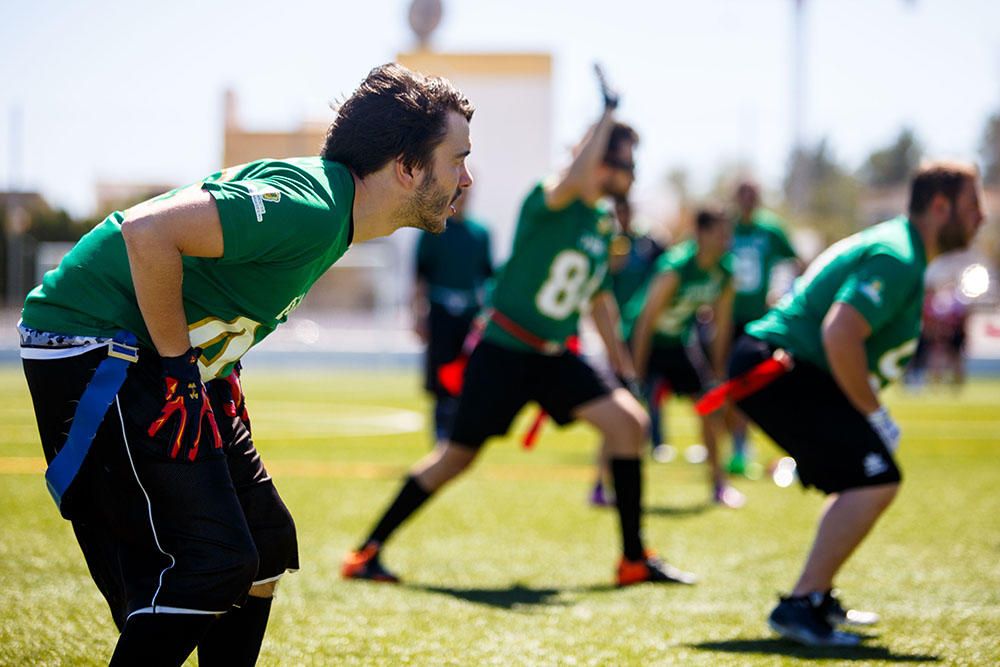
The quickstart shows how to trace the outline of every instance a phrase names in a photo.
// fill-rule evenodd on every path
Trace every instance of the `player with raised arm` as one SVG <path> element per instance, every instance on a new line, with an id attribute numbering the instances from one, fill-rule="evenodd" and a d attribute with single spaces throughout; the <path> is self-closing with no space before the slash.
<path id="1" fill-rule="evenodd" d="M 566 345 L 566 340 L 577 333 L 581 308 L 589 306 L 616 373 L 634 380 L 634 370 L 619 329 L 619 319 L 608 276 L 608 250 L 612 228 L 604 197 L 627 194 L 633 182 L 636 132 L 615 120 L 617 96 L 604 85 L 605 110 L 577 148 L 568 170 L 533 187 L 522 205 L 511 256 L 499 276 L 492 297 L 492 307 L 483 338 L 470 357 L 451 440 L 420 460 L 408 474 L 399 492 L 359 547 L 345 556 L 341 574 L 348 578 L 394 581 L 398 579 L 381 564 L 380 552 L 388 537 L 444 485 L 472 464 L 487 438 L 505 434 L 518 411 L 533 399 L 561 426 L 579 418 L 595 426 L 607 441 L 623 545 L 623 556 L 618 566 L 617 583 L 625 585 L 648 581 L 691 583 L 693 577 L 662 562 L 646 549 L 641 536 L 641 450 L 648 422 L 647 415 L 628 389 L 612 387 Z"/>
<path id="2" fill-rule="evenodd" d="M 908 214 L 872 227 L 834 244 L 817 258 L 782 301 L 764 317 L 747 325 L 747 333 L 737 342 L 730 365 L 732 395 L 749 417 L 795 460 L 801 484 L 816 488 L 828 496 L 811 550 L 790 595 L 782 598 L 770 615 L 769 624 L 779 635 L 809 645 L 853 645 L 861 638 L 835 629 L 839 624 L 870 624 L 878 619 L 873 613 L 845 610 L 832 592 L 836 575 L 893 500 L 902 479 L 894 457 L 901 433 L 876 391 L 899 377 L 918 344 L 926 265 L 938 255 L 967 246 L 983 221 L 977 169 L 965 163 L 933 162 L 921 166 L 912 180 Z M 771 373 L 778 365 L 785 372 Z"/>
<path id="3" fill-rule="evenodd" d="M 251 665 L 257 660 L 278 578 L 299 566 L 295 526 L 253 444 L 238 373 L 240 357 L 285 321 L 318 277 L 354 244 L 409 226 L 440 232 L 456 198 L 472 181 L 464 161 L 470 150 L 469 123 L 474 109 L 445 79 L 424 77 L 393 63 L 375 68 L 338 110 L 319 157 L 258 161 L 226 170 L 122 212 L 114 212 L 86 235 L 27 298 L 20 323 L 21 355 L 49 468 L 45 476 L 62 515 L 70 520 L 90 571 L 121 633 L 110 663 L 117 665 L 181 665 L 197 645 L 200 665 Z"/>

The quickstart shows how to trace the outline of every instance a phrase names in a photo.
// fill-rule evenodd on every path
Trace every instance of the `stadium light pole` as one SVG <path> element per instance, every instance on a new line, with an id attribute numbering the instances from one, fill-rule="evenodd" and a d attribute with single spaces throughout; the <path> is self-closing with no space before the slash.
<path id="1" fill-rule="evenodd" d="M 789 186 L 789 203 L 793 214 L 800 214 L 805 210 L 808 191 L 808 178 L 806 162 L 800 158 L 804 151 L 805 85 L 805 59 L 806 55 L 805 40 L 805 0 L 793 0 L 791 94 L 792 140 L 790 181 Z"/>

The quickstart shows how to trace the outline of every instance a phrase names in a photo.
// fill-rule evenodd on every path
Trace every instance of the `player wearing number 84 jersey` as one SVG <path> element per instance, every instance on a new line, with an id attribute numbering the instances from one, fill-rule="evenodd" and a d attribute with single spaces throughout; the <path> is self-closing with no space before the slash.
<path id="1" fill-rule="evenodd" d="M 529 400 L 537 401 L 560 426 L 580 418 L 599 429 L 608 445 L 624 550 L 617 577 L 620 586 L 647 581 L 691 582 L 690 576 L 662 563 L 645 550 L 640 532 L 641 492 L 640 454 L 649 418 L 629 391 L 608 383 L 564 344 L 567 338 L 577 333 L 581 308 L 590 305 L 595 323 L 608 349 L 610 364 L 620 376 L 633 380 L 635 372 L 621 336 L 618 313 L 607 274 L 611 223 L 603 197 L 626 195 L 633 181 L 633 148 L 639 139 L 632 129 L 614 120 L 614 105 L 609 103 L 597 124 L 587 133 L 567 171 L 534 187 L 523 204 L 511 256 L 497 281 L 485 335 L 470 357 L 450 439 L 416 464 L 404 481 L 401 490 L 356 551 L 346 554 L 341 573 L 348 578 L 393 581 L 397 578 L 382 565 L 379 555 L 384 542 L 436 491 L 468 467 L 489 437 L 506 434 L 515 415 Z"/>

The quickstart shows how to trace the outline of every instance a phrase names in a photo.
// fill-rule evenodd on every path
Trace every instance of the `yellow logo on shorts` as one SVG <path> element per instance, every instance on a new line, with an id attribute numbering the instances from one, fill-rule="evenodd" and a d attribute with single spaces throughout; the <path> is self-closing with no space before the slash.
<path id="1" fill-rule="evenodd" d="M 276 203 L 280 201 L 281 197 L 281 193 L 277 191 L 268 191 L 261 193 L 261 198 L 265 201 L 272 202 Z"/>

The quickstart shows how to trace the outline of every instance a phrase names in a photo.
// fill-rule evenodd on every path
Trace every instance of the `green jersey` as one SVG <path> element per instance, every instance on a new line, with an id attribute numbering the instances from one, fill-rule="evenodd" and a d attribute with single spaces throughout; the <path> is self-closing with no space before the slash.
<path id="1" fill-rule="evenodd" d="M 782 260 L 793 259 L 796 255 L 780 225 L 780 220 L 772 213 L 759 207 L 753 214 L 749 222 L 736 221 L 733 230 L 731 250 L 733 257 L 735 295 L 733 316 L 736 323 L 745 323 L 761 317 L 768 309 L 767 298 L 772 268 Z"/>
<path id="2" fill-rule="evenodd" d="M 677 288 L 672 299 L 657 316 L 654 322 L 652 343 L 654 347 L 673 347 L 686 345 L 692 333 L 697 310 L 701 307 L 713 305 L 719 298 L 732 279 L 731 258 L 727 253 L 716 263 L 706 268 L 700 267 L 697 260 L 698 246 L 694 240 L 689 240 L 670 249 L 657 260 L 654 279 L 667 273 L 676 273 L 678 280 Z M 644 291 L 635 295 L 626 308 L 629 312 L 627 319 L 633 322 L 637 321 L 647 298 Z"/>
<path id="3" fill-rule="evenodd" d="M 907 218 L 900 217 L 875 226 L 835 243 L 815 260 L 804 275 L 797 279 L 791 292 L 773 309 L 762 318 L 748 325 L 746 333 L 786 349 L 794 355 L 830 371 L 822 342 L 821 323 L 834 302 L 851 304 L 871 326 L 871 334 L 865 342 L 869 370 L 874 381 L 881 386 L 898 377 L 916 349 L 921 324 L 926 256 L 921 238 Z"/>
<path id="4" fill-rule="evenodd" d="M 539 183 L 525 199 L 521 209 L 511 255 L 498 278 L 491 298 L 493 307 L 535 336 L 552 343 L 561 344 L 578 330 L 580 311 L 597 291 L 611 289 L 608 271 L 608 261 L 612 224 L 609 210 L 603 204 L 592 208 L 578 199 L 561 210 L 552 211 L 546 206 L 543 186 Z M 491 319 L 484 333 L 484 339 L 512 349 L 529 350 L 535 349 L 511 335 Z"/>
<path id="5" fill-rule="evenodd" d="M 631 313 L 626 306 L 637 293 L 645 290 L 656 267 L 656 260 L 665 252 L 661 246 L 648 236 L 641 236 L 631 233 L 623 233 L 613 237 L 611 248 L 612 261 L 611 268 L 611 277 L 613 293 L 621 314 L 623 332 L 629 332 L 635 323 L 628 318 Z M 618 259 L 619 267 L 615 269 L 615 259 Z"/>
<path id="6" fill-rule="evenodd" d="M 489 233 L 486 228 L 474 221 L 467 219 L 461 221 L 449 220 L 443 233 L 437 234 L 422 231 L 417 244 L 416 270 L 418 277 L 426 281 L 428 289 L 428 298 L 432 305 L 444 308 L 448 313 L 456 317 L 472 315 L 482 306 L 485 282 L 493 273 Z"/>
<path id="7" fill-rule="evenodd" d="M 192 345 L 203 349 L 201 361 L 203 378 L 227 376 L 237 359 L 275 329 L 302 300 L 310 286 L 348 249 L 352 239 L 353 178 L 346 166 L 314 157 L 285 160 L 262 160 L 224 170 L 190 186 L 209 191 L 217 205 L 224 242 L 224 254 L 218 258 L 183 257 L 183 302 Z M 44 331 L 79 335 L 112 336 L 123 329 L 134 333 L 145 347 L 153 344 L 138 306 L 121 229 L 124 212 L 114 212 L 85 236 L 28 296 L 21 317 L 27 326 Z M 159 199 L 170 198 L 185 188 L 163 194 Z"/>

